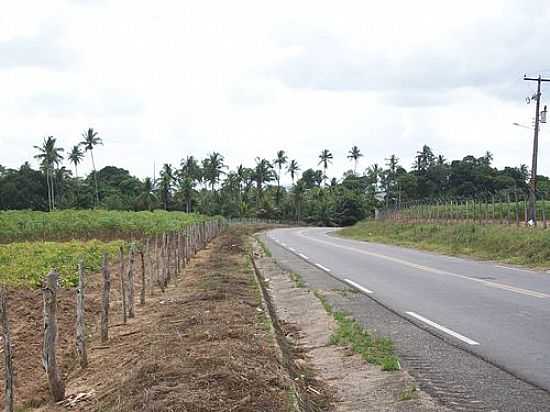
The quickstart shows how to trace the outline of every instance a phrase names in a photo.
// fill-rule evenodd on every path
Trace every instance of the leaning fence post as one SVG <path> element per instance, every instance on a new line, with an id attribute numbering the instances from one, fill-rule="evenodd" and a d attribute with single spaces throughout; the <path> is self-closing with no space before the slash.
<path id="1" fill-rule="evenodd" d="M 81 260 L 78 265 L 79 276 L 78 285 L 76 291 L 76 350 L 81 368 L 86 368 L 88 364 L 86 345 L 85 324 L 85 317 L 84 272 L 83 263 Z"/>
<path id="2" fill-rule="evenodd" d="M 57 329 L 57 318 L 56 314 L 57 304 L 57 287 L 59 274 L 54 270 L 48 274 L 45 287 L 42 289 L 44 306 L 43 308 L 44 326 L 43 355 L 42 357 L 43 365 L 47 375 L 49 390 L 53 400 L 56 402 L 63 400 L 65 395 L 65 389 L 56 360 Z"/>
<path id="3" fill-rule="evenodd" d="M 5 383 L 4 394 L 5 401 L 4 412 L 13 412 L 14 398 L 14 381 L 13 358 L 11 344 L 11 340 L 7 308 L 7 290 L 0 286 L 0 323 L 2 331 L 4 358 L 4 367 Z"/>
<path id="4" fill-rule="evenodd" d="M 111 279 L 109 270 L 108 265 L 108 260 L 106 252 L 103 256 L 102 279 L 103 277 L 102 287 L 101 306 L 100 325 L 101 341 L 105 343 L 108 341 L 109 310 L 110 300 L 110 295 Z"/>

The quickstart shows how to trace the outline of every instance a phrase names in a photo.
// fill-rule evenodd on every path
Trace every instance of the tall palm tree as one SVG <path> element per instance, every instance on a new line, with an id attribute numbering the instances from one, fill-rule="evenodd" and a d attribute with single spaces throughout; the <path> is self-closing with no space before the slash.
<path id="1" fill-rule="evenodd" d="M 327 177 L 326 172 L 329 164 L 332 163 L 333 156 L 331 152 L 327 149 L 324 149 L 319 156 L 320 161 L 318 163 L 319 165 L 323 164 L 323 170 L 324 174 L 323 179 L 324 181 Z"/>
<path id="2" fill-rule="evenodd" d="M 288 161 L 288 157 L 285 152 L 284 150 L 280 150 L 277 152 L 277 156 L 276 158 L 273 162 L 278 168 L 278 172 L 276 176 L 277 182 L 276 202 L 278 206 L 279 205 L 280 199 L 280 180 L 281 176 L 282 168 L 287 162 Z"/>
<path id="3" fill-rule="evenodd" d="M 74 165 L 75 171 L 75 176 L 78 180 L 78 166 L 83 158 L 84 154 L 80 148 L 80 145 L 74 145 L 68 157 L 68 160 Z"/>
<path id="4" fill-rule="evenodd" d="M 349 159 L 354 161 L 354 175 L 356 175 L 357 165 L 359 158 L 363 156 L 363 155 L 358 147 L 359 146 L 354 145 L 348 153 L 349 153 L 347 157 Z"/>
<path id="5" fill-rule="evenodd" d="M 63 158 L 61 154 L 65 149 L 56 147 L 56 138 L 49 136 L 44 138 L 41 146 L 33 146 L 40 152 L 33 158 L 40 160 L 42 168 L 45 172 L 47 180 L 48 202 L 49 210 L 55 210 L 55 204 L 54 167 L 59 165 Z"/>
<path id="6" fill-rule="evenodd" d="M 85 152 L 89 151 L 91 155 L 96 193 L 96 208 L 99 204 L 99 192 L 97 174 L 93 152 L 95 146 L 103 144 L 102 139 L 98 137 L 98 133 L 92 128 L 90 128 L 81 134 L 83 139 L 80 144 L 84 147 Z"/>
<path id="7" fill-rule="evenodd" d="M 73 164 L 75 169 L 76 187 L 76 204 L 78 208 L 80 203 L 79 200 L 79 195 L 80 185 L 78 179 L 78 166 L 83 158 L 84 154 L 80 148 L 80 145 L 74 145 L 68 157 L 69 162 Z"/>
<path id="8" fill-rule="evenodd" d="M 297 161 L 295 160 L 291 160 L 289 164 L 287 169 L 291 177 L 293 185 L 294 185 L 296 175 L 300 168 Z"/>

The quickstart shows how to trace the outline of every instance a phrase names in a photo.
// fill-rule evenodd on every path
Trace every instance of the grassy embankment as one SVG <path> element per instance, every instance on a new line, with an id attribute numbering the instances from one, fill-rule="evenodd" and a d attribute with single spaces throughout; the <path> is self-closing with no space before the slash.
<path id="1" fill-rule="evenodd" d="M 340 236 L 360 240 L 392 244 L 437 252 L 450 255 L 464 255 L 514 264 L 548 268 L 550 264 L 550 231 L 546 230 L 502 225 L 454 224 L 410 224 L 391 222 L 364 221 L 336 232 Z"/>

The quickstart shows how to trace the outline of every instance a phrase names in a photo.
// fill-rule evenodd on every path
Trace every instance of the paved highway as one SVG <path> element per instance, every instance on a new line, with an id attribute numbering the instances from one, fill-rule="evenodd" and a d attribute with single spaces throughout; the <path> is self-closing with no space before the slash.
<path id="1" fill-rule="evenodd" d="M 463 347 L 519 377 L 546 390 L 550 390 L 550 274 L 466 259 L 444 256 L 405 248 L 366 242 L 354 241 L 337 237 L 330 233 L 335 229 L 321 228 L 274 229 L 267 234 L 269 238 L 294 254 L 367 294 L 404 317 L 440 336 L 455 345 Z"/>

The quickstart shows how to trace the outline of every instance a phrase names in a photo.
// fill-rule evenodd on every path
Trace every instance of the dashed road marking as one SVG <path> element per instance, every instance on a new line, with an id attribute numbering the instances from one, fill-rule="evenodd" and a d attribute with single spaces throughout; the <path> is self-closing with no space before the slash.
<path id="1" fill-rule="evenodd" d="M 306 260 L 309 260 L 309 257 L 301 253 L 298 253 L 299 256 Z"/>
<path id="2" fill-rule="evenodd" d="M 422 316 L 417 314 L 418 313 L 407 311 L 409 312 L 404 312 L 408 315 L 428 325 L 460 340 L 463 342 L 473 346 L 475 345 L 479 345 L 479 343 L 469 338 L 443 326 L 426 318 Z"/>
<path id="3" fill-rule="evenodd" d="M 364 287 L 353 281 L 348 279 L 344 279 L 344 283 L 345 282 L 358 289 L 365 293 L 369 294 L 373 294 L 374 292 L 371 290 Z"/>
<path id="4" fill-rule="evenodd" d="M 320 264 L 316 263 L 315 265 L 321 269 L 328 272 L 330 272 L 332 271 L 328 268 Z"/>

